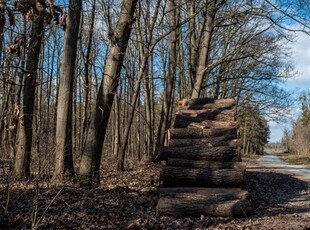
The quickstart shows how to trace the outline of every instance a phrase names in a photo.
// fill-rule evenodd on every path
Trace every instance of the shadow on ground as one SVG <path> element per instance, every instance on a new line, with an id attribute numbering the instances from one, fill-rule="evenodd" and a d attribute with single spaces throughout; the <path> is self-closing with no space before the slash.
<path id="1" fill-rule="evenodd" d="M 305 191 L 309 188 L 309 184 L 305 181 L 300 180 L 297 178 L 287 174 L 285 174 L 270 172 L 246 171 L 246 178 L 245 187 L 244 189 L 248 191 L 251 202 L 253 206 L 253 217 L 258 217 L 273 216 L 279 214 L 293 214 L 304 213 L 309 212 L 309 206 L 302 203 L 309 202 L 310 197 L 304 195 L 304 191 Z"/>

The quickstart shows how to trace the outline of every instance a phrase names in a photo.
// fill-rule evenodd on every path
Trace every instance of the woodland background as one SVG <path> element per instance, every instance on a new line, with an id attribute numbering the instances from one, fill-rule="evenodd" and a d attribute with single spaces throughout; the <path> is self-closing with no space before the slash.
<path id="1" fill-rule="evenodd" d="M 93 186 L 100 182 L 101 159 L 117 158 L 117 170 L 125 170 L 126 160 L 143 161 L 155 161 L 158 157 L 160 146 L 167 142 L 167 130 L 172 126 L 178 100 L 185 98 L 210 97 L 215 99 L 226 98 L 236 98 L 241 135 L 244 143 L 244 153 L 263 153 L 263 147 L 268 141 L 269 129 L 266 119 L 283 119 L 294 99 L 291 94 L 280 87 L 283 80 L 294 76 L 293 65 L 286 60 L 290 53 L 289 46 L 296 32 L 309 33 L 309 5 L 306 0 L 292 1 L 264 0 L 210 0 L 206 1 L 162 0 L 142 0 L 104 1 L 100 0 L 74 1 L 2 1 L 0 5 L 0 148 L 2 162 L 11 162 L 14 175 L 19 178 L 29 178 L 32 174 L 47 178 L 52 174 L 52 182 L 57 184 L 75 178 L 82 185 Z M 283 141 L 291 151 L 300 154 L 309 154 L 310 99 L 309 94 L 305 92 L 300 98 L 303 112 L 291 131 L 287 131 Z"/>

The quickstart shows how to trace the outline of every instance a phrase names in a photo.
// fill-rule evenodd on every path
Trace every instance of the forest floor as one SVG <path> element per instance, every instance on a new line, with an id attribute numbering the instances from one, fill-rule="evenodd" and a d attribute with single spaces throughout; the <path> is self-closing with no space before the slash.
<path id="1" fill-rule="evenodd" d="M 103 162 L 101 187 L 91 190 L 83 189 L 73 185 L 69 185 L 58 187 L 51 187 L 47 182 L 35 180 L 21 183 L 6 175 L 0 175 L 0 229 L 46 229 L 198 229 L 282 229 L 310 229 L 310 178 L 280 169 L 274 165 L 267 165 L 263 162 L 253 159 L 245 159 L 247 166 L 245 190 L 249 191 L 254 212 L 251 217 L 241 219 L 233 218 L 177 218 L 166 216 L 157 216 L 155 209 L 158 199 L 158 183 L 161 166 L 157 164 L 131 164 L 124 173 L 115 172 L 113 162 Z"/>

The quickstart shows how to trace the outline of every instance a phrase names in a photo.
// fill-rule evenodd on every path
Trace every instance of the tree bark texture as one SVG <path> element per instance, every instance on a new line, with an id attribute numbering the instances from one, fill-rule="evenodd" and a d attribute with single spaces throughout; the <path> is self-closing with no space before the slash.
<path id="1" fill-rule="evenodd" d="M 205 110 L 188 110 L 178 111 L 176 115 L 178 116 L 176 117 L 182 117 L 183 115 L 183 119 L 194 121 L 203 121 L 202 119 L 214 120 L 221 121 L 235 121 L 235 111 L 233 110 L 221 110 L 215 109 L 217 110 L 210 109 L 212 110 L 207 109 Z M 185 115 L 185 119 L 184 117 Z"/>
<path id="2" fill-rule="evenodd" d="M 56 141 L 55 168 L 53 176 L 53 182 L 62 182 L 64 174 L 73 177 L 74 175 L 73 159 L 72 154 L 72 113 L 73 93 L 73 89 L 75 70 L 75 65 L 77 50 L 77 45 L 79 30 L 82 6 L 82 1 L 78 0 L 74 1 L 70 0 L 69 4 L 64 43 L 64 48 L 62 60 L 60 77 L 57 109 L 56 128 Z"/>
<path id="3" fill-rule="evenodd" d="M 180 111 L 189 109 L 190 110 L 194 110 L 213 109 L 232 109 L 236 104 L 235 100 L 233 99 L 222 99 L 214 100 L 214 102 L 212 103 L 199 103 L 199 99 L 184 99 L 181 101 L 179 101 L 179 109 Z"/>
<path id="4" fill-rule="evenodd" d="M 32 128 L 35 97 L 36 85 L 37 71 L 40 52 L 41 44 L 42 39 L 44 31 L 44 19 L 41 15 L 37 19 L 33 20 L 32 24 L 30 40 L 30 48 L 28 51 L 26 62 L 26 67 L 22 93 L 23 97 L 22 102 L 22 108 L 20 121 L 18 126 L 16 155 L 14 169 L 14 173 L 17 177 L 21 178 L 30 176 L 30 164 L 32 145 L 33 130 Z"/>
<path id="5" fill-rule="evenodd" d="M 245 170 L 245 163 L 239 162 L 225 162 L 207 161 L 203 161 L 191 160 L 176 158 L 168 158 L 167 163 L 168 166 L 184 167 L 191 168 L 199 168 L 212 170 L 223 169 L 238 169 Z"/>
<path id="6" fill-rule="evenodd" d="M 167 166 L 163 168 L 161 175 L 161 179 L 163 183 L 163 186 L 171 187 L 178 186 L 184 186 L 182 187 L 191 186 L 214 187 L 242 187 L 244 182 L 244 170 L 238 169 L 221 169 L 215 170 L 192 168 Z"/>
<path id="7" fill-rule="evenodd" d="M 217 9 L 216 8 L 216 1 L 218 0 L 212 0 L 209 4 L 208 6 L 206 22 L 203 34 L 202 43 L 200 49 L 198 63 L 196 71 L 195 81 L 191 97 L 192 99 L 199 98 L 202 87 L 206 73 L 208 64 L 209 64 L 209 57 L 211 40 L 214 28 L 214 21 Z"/>
<path id="8" fill-rule="evenodd" d="M 235 119 L 235 111 L 233 110 L 229 110 L 211 109 L 206 109 L 202 110 L 180 110 L 176 113 L 178 114 L 187 116 L 191 117 L 200 118 L 204 118 L 210 120 L 229 121 L 234 121 Z"/>
<path id="9" fill-rule="evenodd" d="M 188 147 L 162 147 L 161 150 L 161 160 L 166 160 L 169 158 L 179 158 L 191 160 L 196 160 L 217 161 L 238 161 L 240 157 L 240 155 L 239 151 L 235 147 L 225 146 L 215 147 L 211 148 L 207 148 L 203 146 L 192 146 Z"/>
<path id="10" fill-rule="evenodd" d="M 197 217 L 202 215 L 220 217 L 227 217 L 231 216 L 236 217 L 246 217 L 252 212 L 252 208 L 249 202 L 245 200 L 231 200 L 218 197 L 218 198 L 203 199 L 194 197 L 186 199 L 184 198 L 174 198 L 160 198 L 157 207 L 157 214 L 161 214 L 177 216 L 195 216 Z"/>
<path id="11" fill-rule="evenodd" d="M 167 136 L 167 132 L 170 127 L 171 120 L 170 118 L 172 107 L 173 100 L 172 102 L 175 80 L 176 76 L 177 56 L 178 32 L 176 28 L 177 25 L 176 20 L 177 22 L 176 9 L 177 9 L 176 5 L 175 0 L 168 0 L 169 16 L 169 25 L 172 31 L 171 31 L 169 39 L 169 63 L 168 76 L 165 83 L 165 89 L 163 93 L 164 95 L 164 99 L 162 107 L 159 125 L 157 135 L 156 150 L 160 150 L 160 146 L 164 145 L 166 136 Z"/>
<path id="12" fill-rule="evenodd" d="M 173 139 L 169 140 L 169 146 L 174 147 L 178 147 L 193 146 L 197 145 L 204 146 L 211 148 L 211 147 L 226 146 L 242 146 L 243 143 L 241 139 L 238 139 L 236 134 L 232 134 L 234 135 L 229 135 L 217 137 L 207 138 L 187 139 Z"/>
<path id="13" fill-rule="evenodd" d="M 160 197 L 169 197 L 173 198 L 178 197 L 184 197 L 188 195 L 186 194 L 192 194 L 193 196 L 202 197 L 217 197 L 215 196 L 229 197 L 233 199 L 239 199 L 243 200 L 248 198 L 248 192 L 244 191 L 239 188 L 217 188 L 195 187 L 160 187 L 159 191 Z"/>
<path id="14" fill-rule="evenodd" d="M 168 133 L 169 139 L 185 139 L 190 138 L 188 139 L 203 138 L 217 137 L 219 136 L 232 135 L 237 134 L 237 129 L 235 128 L 209 128 L 205 129 L 197 128 L 171 128 Z"/>
<path id="15" fill-rule="evenodd" d="M 207 120 L 202 118 L 190 117 L 179 114 L 176 114 L 176 119 L 174 123 L 174 128 L 199 128 L 203 129 L 208 128 L 227 128 L 231 127 L 232 128 L 238 128 L 239 126 L 238 122 L 236 121 L 225 121 Z"/>
<path id="16" fill-rule="evenodd" d="M 115 93 L 117 89 L 120 77 L 122 64 L 126 51 L 133 23 L 133 16 L 136 8 L 137 0 L 123 0 L 119 19 L 110 41 L 111 45 L 109 56 L 108 56 L 104 70 L 104 74 L 97 97 L 97 102 L 94 113 L 94 117 L 89 129 L 87 139 L 80 164 L 79 175 L 80 184 L 85 184 L 91 186 L 100 182 L 99 174 L 103 144 L 109 119 L 114 98 Z"/>

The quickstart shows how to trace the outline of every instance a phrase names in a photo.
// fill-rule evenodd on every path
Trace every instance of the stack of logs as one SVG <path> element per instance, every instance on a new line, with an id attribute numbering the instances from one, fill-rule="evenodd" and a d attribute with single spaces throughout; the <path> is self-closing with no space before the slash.
<path id="1" fill-rule="evenodd" d="M 157 207 L 157 213 L 180 216 L 198 216 L 202 215 L 213 216 L 240 216 L 244 217 L 250 214 L 251 210 L 251 206 L 247 199 L 248 193 L 242 189 L 244 182 L 245 168 L 245 164 L 241 162 L 240 152 L 242 143 L 238 136 L 238 123 L 235 118 L 235 99 L 222 99 L 216 100 L 209 98 L 202 98 L 200 99 L 185 99 L 179 102 L 179 107 L 173 128 L 169 130 L 169 146 L 161 148 L 161 160 L 167 162 L 161 173 L 161 187 L 159 193 L 159 201 Z"/>

